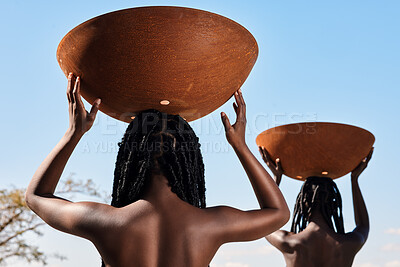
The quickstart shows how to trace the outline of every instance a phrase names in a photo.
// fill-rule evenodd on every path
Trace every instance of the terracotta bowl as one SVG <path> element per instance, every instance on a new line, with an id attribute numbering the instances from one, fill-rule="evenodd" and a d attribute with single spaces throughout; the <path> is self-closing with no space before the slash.
<path id="1" fill-rule="evenodd" d="M 257 145 L 265 147 L 273 160 L 280 159 L 285 175 L 298 180 L 304 180 L 309 176 L 329 177 L 333 179 L 341 177 L 352 171 L 361 161 L 365 157 L 367 156 L 375 141 L 374 135 L 368 131 L 361 128 L 349 125 L 336 123 L 316 122 L 311 123 L 300 123 L 285 125 L 269 129 L 263 132 L 257 136 L 256 141 Z"/>
<path id="2" fill-rule="evenodd" d="M 188 8 L 162 6 L 164 7 L 145 7 L 126 9 L 105 14 L 89 20 L 72 29 L 60 42 L 57 52 L 57 60 L 66 77 L 70 71 L 81 77 L 81 94 L 90 104 L 98 97 L 102 99 L 100 110 L 115 118 L 129 123 L 137 112 L 151 108 L 172 114 L 179 114 L 189 121 L 205 116 L 224 104 L 245 81 L 257 59 L 258 47 L 255 39 L 243 26 L 223 16 L 200 10 Z"/>

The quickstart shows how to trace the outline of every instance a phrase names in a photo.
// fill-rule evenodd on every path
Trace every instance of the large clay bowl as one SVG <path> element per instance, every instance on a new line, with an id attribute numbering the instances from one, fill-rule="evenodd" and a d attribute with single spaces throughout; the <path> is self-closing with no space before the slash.
<path id="1" fill-rule="evenodd" d="M 257 136 L 256 140 L 257 146 L 264 146 L 270 154 L 272 159 L 280 158 L 284 174 L 295 179 L 304 180 L 309 176 L 329 177 L 333 179 L 341 177 L 352 171 L 368 154 L 374 143 L 375 139 L 372 133 L 361 128 L 344 124 L 320 122 L 314 122 L 312 123 L 300 123 L 285 125 L 269 129 L 263 132 Z"/>
<path id="2" fill-rule="evenodd" d="M 205 116 L 224 104 L 245 81 L 257 59 L 258 47 L 254 37 L 241 25 L 225 17 L 213 13 L 189 8 L 165 7 L 144 7 L 127 9 L 105 14 L 86 21 L 73 29 L 63 38 L 58 47 L 57 58 L 60 66 L 66 76 L 71 72 L 81 76 L 81 94 L 90 104 L 98 97 L 102 99 L 100 110 L 117 119 L 127 122 L 138 112 L 146 109 L 153 108 L 172 114 L 179 114 L 189 121 Z"/>

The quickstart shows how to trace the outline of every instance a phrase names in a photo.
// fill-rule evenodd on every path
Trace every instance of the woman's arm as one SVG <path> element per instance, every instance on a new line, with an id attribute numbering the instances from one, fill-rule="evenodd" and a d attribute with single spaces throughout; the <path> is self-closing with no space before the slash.
<path id="1" fill-rule="evenodd" d="M 227 139 L 232 146 L 244 168 L 250 181 L 260 206 L 261 210 L 242 212 L 232 209 L 224 214 L 232 227 L 226 227 L 228 234 L 228 241 L 252 240 L 263 237 L 272 232 L 277 230 L 287 222 L 289 218 L 289 210 L 284 198 L 275 182 L 264 168 L 251 152 L 245 142 L 246 112 L 246 106 L 240 90 L 235 93 L 236 103 L 233 104 L 237 117 L 235 124 L 231 125 L 228 118 L 225 113 L 221 113 L 222 120 L 224 125 Z"/>
<path id="2" fill-rule="evenodd" d="M 56 146 L 45 159 L 34 174 L 26 192 L 26 201 L 29 207 L 39 216 L 50 225 L 60 230 L 72 233 L 71 226 L 75 224 L 78 219 L 80 220 L 83 215 L 88 212 L 86 206 L 93 207 L 94 204 L 74 203 L 68 201 L 54 196 L 54 192 L 66 164 L 70 156 L 84 133 L 90 129 L 93 124 L 101 100 L 97 98 L 89 114 L 84 107 L 80 95 L 80 78 L 75 78 L 71 73 L 68 78 L 68 83 L 67 94 L 69 105 L 70 123 L 67 131 Z"/>
<path id="3" fill-rule="evenodd" d="M 289 253 L 293 250 L 290 243 L 288 240 L 288 238 L 295 233 L 293 233 L 282 230 L 278 230 L 265 237 L 269 243 L 276 247 L 279 251 Z M 279 186 L 282 178 L 283 170 L 280 159 L 278 157 L 274 162 L 266 148 L 260 146 L 259 149 L 261 155 L 264 161 L 274 175 L 274 179 L 277 185 Z"/>
<path id="4" fill-rule="evenodd" d="M 354 230 L 349 234 L 358 240 L 360 244 L 360 249 L 368 238 L 369 230 L 369 218 L 368 213 L 361 191 L 358 183 L 358 179 L 360 175 L 366 168 L 372 156 L 373 152 L 373 147 L 367 156 L 367 157 L 363 159 L 359 165 L 352 171 L 351 176 L 352 191 L 353 199 L 354 213 L 356 226 Z"/>

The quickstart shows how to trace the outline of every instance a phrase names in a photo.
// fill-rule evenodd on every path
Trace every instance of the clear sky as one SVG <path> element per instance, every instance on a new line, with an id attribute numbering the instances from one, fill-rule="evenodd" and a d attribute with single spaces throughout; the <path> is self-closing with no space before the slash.
<path id="1" fill-rule="evenodd" d="M 25 187 L 41 162 L 62 136 L 68 125 L 66 80 L 56 61 L 57 44 L 69 30 L 88 19 L 104 13 L 124 8 L 153 5 L 173 5 L 197 8 L 221 14 L 238 22 L 247 28 L 256 38 L 260 51 L 257 63 L 242 89 L 248 108 L 247 142 L 260 160 L 254 138 L 263 130 L 282 124 L 305 121 L 326 121 L 353 124 L 371 131 L 376 137 L 375 152 L 369 166 L 360 179 L 360 183 L 370 215 L 371 229 L 368 241 L 356 258 L 354 267 L 400 267 L 400 216 L 398 211 L 400 202 L 400 179 L 397 168 L 399 163 L 398 151 L 400 147 L 399 139 L 400 59 L 400 2 L 395 0 L 377 1 L 367 0 L 303 1 L 262 1 L 204 0 L 200 1 L 104 0 L 88 1 L 0 0 L 0 79 L 1 101 L 0 110 L 1 122 L 0 187 L 13 185 Z M 219 111 L 224 111 L 234 120 L 231 100 L 212 114 L 192 123 L 201 140 L 206 167 L 207 199 L 209 206 L 222 204 L 244 209 L 259 208 L 247 178 L 233 151 L 225 140 L 219 116 Z M 73 172 L 80 179 L 91 178 L 105 190 L 111 189 L 117 144 L 127 125 L 99 113 L 95 125 L 79 144 L 65 169 L 64 177 Z M 211 267 L 284 266 L 283 257 L 264 240 L 254 242 L 225 245 L 215 256 Z M 35 240 L 47 253 L 60 252 L 69 258 L 65 261 L 50 260 L 50 266 L 99 266 L 99 257 L 93 246 L 87 241 L 48 229 L 45 236 Z M 349 175 L 337 180 L 343 198 L 345 225 L 347 231 L 353 230 L 354 223 Z M 281 188 L 291 208 L 302 183 L 284 177 Z M 26 266 L 16 262 L 13 266 Z"/>

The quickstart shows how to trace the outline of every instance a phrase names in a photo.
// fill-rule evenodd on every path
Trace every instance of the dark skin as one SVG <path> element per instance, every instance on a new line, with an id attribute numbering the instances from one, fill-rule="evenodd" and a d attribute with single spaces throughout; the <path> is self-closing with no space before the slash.
<path id="1" fill-rule="evenodd" d="M 68 159 L 81 138 L 92 126 L 100 104 L 100 98 L 95 101 L 90 112 L 85 111 L 80 95 L 80 79 L 70 74 L 68 80 L 69 128 L 60 141 L 37 169 L 27 189 L 26 198 L 29 207 L 49 225 L 61 231 L 88 239 L 95 245 L 108 267 L 120 267 L 143 266 L 149 267 L 172 266 L 207 266 L 221 245 L 228 242 L 249 241 L 261 238 L 275 231 L 285 224 L 289 218 L 289 211 L 283 196 L 275 182 L 250 151 L 245 142 L 246 110 L 242 94 L 239 90 L 235 94 L 236 103 L 234 105 L 237 117 L 235 124 L 231 125 L 227 116 L 223 112 L 221 116 L 225 129 L 228 142 L 232 145 L 246 172 L 262 209 L 245 211 L 225 206 L 210 207 L 205 209 L 197 208 L 181 200 L 169 187 L 166 177 L 158 170 L 154 171 L 142 199 L 122 208 L 116 208 L 106 204 L 91 202 L 72 202 L 53 195 L 55 189 Z"/>
<path id="2" fill-rule="evenodd" d="M 329 227 L 318 207 L 310 219 L 310 222 L 304 230 L 297 234 L 282 230 L 277 231 L 265 237 L 274 246 L 283 253 L 287 267 L 335 267 L 339 266 L 344 267 L 351 267 L 355 256 L 365 243 L 367 239 L 369 231 L 369 222 L 368 213 L 359 187 L 358 180 L 359 176 L 366 168 L 373 152 L 373 147 L 369 153 L 351 173 L 351 179 L 355 220 L 356 226 L 353 231 L 345 234 L 338 234 Z M 275 181 L 279 187 L 283 172 L 279 158 L 274 162 L 265 148 L 260 147 L 260 152 L 264 160 L 274 175 Z"/>

